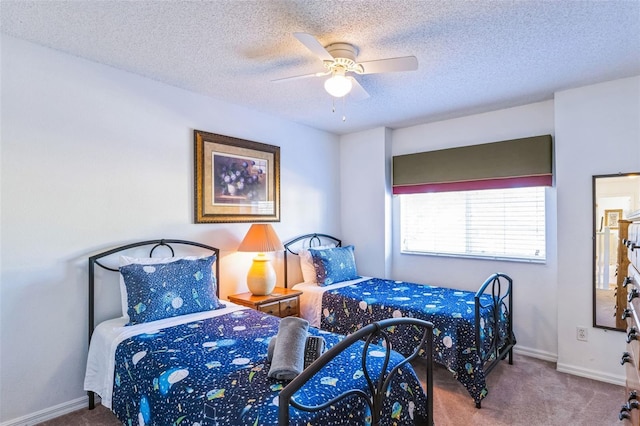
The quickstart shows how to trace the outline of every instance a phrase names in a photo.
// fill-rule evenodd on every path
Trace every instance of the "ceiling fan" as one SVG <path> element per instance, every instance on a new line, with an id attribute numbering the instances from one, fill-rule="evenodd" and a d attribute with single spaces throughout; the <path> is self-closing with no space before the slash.
<path id="1" fill-rule="evenodd" d="M 419 66 L 415 56 L 392 58 L 361 62 L 356 61 L 358 50 L 354 45 L 344 42 L 333 43 L 325 47 L 312 35 L 307 33 L 295 32 L 294 36 L 313 53 L 323 61 L 325 71 L 273 80 L 275 82 L 279 82 L 312 77 L 320 77 L 331 75 L 324 83 L 325 90 L 331 95 L 337 98 L 341 98 L 353 91 L 352 96 L 357 99 L 363 99 L 370 96 L 351 74 L 363 75 L 370 74 L 416 70 Z"/>

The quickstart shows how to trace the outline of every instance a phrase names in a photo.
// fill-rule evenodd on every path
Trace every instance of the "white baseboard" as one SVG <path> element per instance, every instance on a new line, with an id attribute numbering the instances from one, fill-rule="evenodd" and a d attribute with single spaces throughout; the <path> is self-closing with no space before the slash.
<path id="1" fill-rule="evenodd" d="M 65 415 L 65 414 L 85 408 L 88 408 L 88 397 L 85 396 L 80 398 L 53 406 L 25 416 L 1 423 L 0 426 L 30 426 Z"/>
<path id="2" fill-rule="evenodd" d="M 553 362 L 557 362 L 557 354 L 552 353 L 528 347 L 524 347 L 520 345 L 517 345 L 513 347 L 514 353 L 523 355 L 542 360 Z"/>
<path id="3" fill-rule="evenodd" d="M 616 375 L 606 374 L 599 371 L 591 370 L 571 365 L 558 363 L 557 366 L 557 371 L 570 374 L 595 380 L 603 382 L 621 386 L 625 386 L 626 380 L 625 376 L 621 375 Z"/>

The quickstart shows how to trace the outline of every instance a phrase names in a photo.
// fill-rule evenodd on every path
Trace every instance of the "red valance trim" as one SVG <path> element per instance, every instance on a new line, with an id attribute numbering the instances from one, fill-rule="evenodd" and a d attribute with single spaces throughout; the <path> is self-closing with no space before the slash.
<path id="1" fill-rule="evenodd" d="M 393 195 L 437 192 L 469 191 L 474 190 L 499 189 L 540 186 L 552 186 L 553 175 L 538 175 L 536 176 L 527 176 L 479 180 L 471 181 L 448 182 L 408 185 L 399 185 L 393 187 Z"/>

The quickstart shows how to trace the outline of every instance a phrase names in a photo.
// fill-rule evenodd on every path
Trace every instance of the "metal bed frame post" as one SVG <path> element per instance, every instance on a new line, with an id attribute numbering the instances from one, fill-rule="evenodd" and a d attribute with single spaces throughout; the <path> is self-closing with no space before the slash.
<path id="1" fill-rule="evenodd" d="M 508 362 L 511 366 L 513 363 L 513 347 L 515 344 L 513 336 L 514 336 L 513 329 L 513 321 L 512 308 L 513 304 L 512 283 L 512 279 L 508 276 L 504 276 L 509 282 L 509 291 L 508 308 L 509 312 L 508 319 L 509 317 L 508 331 L 509 335 L 508 336 L 509 345 L 508 356 L 509 357 Z"/>
<path id="2" fill-rule="evenodd" d="M 88 259 L 89 265 L 89 282 L 88 297 L 89 306 L 88 313 L 89 311 L 88 332 L 88 344 L 90 344 L 94 328 L 94 264 L 91 257 Z M 88 399 L 89 409 L 95 409 L 95 393 L 91 391 L 87 391 Z"/>

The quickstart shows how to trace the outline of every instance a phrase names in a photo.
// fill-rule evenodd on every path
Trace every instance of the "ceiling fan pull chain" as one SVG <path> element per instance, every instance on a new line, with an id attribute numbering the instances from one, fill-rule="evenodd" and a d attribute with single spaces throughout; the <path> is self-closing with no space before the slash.
<path id="1" fill-rule="evenodd" d="M 342 107 L 343 108 L 342 121 L 345 122 L 346 120 L 346 96 L 342 97 L 342 99 L 343 104 Z M 335 113 L 336 111 L 336 107 L 335 98 L 332 97 L 332 113 Z"/>
<path id="2" fill-rule="evenodd" d="M 346 120 L 346 97 L 348 96 L 344 96 L 342 97 L 343 103 L 343 112 L 342 121 L 345 122 Z"/>

